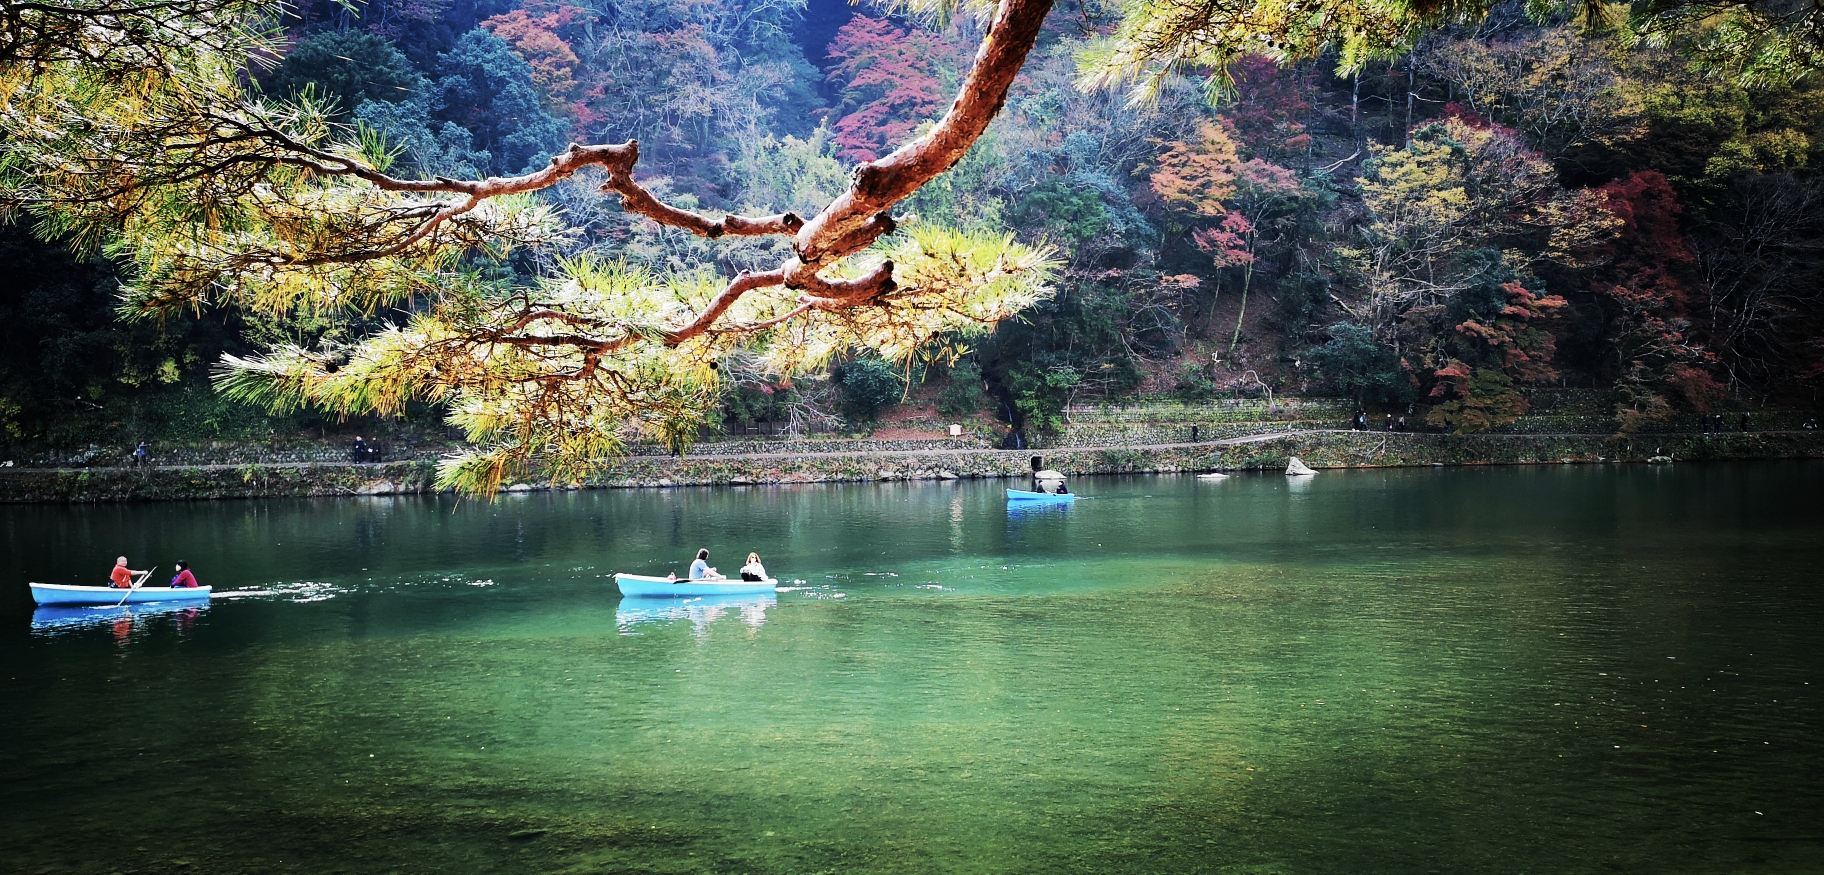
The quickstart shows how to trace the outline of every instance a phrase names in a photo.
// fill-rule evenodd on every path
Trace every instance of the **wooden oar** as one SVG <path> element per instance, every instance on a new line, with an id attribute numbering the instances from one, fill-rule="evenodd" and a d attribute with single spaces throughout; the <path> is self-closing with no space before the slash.
<path id="1" fill-rule="evenodd" d="M 135 590 L 148 579 L 157 567 L 155 566 L 142 574 L 139 579 L 130 586 L 127 593 L 123 595 L 121 601 L 116 604 L 116 608 L 122 606 Z"/>

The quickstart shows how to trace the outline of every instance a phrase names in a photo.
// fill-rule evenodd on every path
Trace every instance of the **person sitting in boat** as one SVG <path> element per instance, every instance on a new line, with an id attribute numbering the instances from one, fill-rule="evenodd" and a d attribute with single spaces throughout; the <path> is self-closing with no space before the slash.
<path id="1" fill-rule="evenodd" d="M 1059 480 L 1057 487 L 1056 494 L 1061 495 L 1069 494 L 1065 482 Z"/>
<path id="2" fill-rule="evenodd" d="M 768 579 L 766 571 L 756 553 L 750 552 L 746 564 L 739 570 L 742 581 L 763 581 Z"/>
<path id="3" fill-rule="evenodd" d="M 171 580 L 170 588 L 195 588 L 200 585 L 191 571 L 188 562 L 180 560 L 176 564 L 179 573 Z"/>
<path id="4" fill-rule="evenodd" d="M 720 574 L 714 567 L 708 566 L 707 561 L 710 555 L 706 547 L 698 551 L 696 558 L 690 566 L 689 578 L 693 580 L 719 580 L 726 579 L 724 575 Z"/>
<path id="5" fill-rule="evenodd" d="M 146 572 L 128 569 L 128 557 L 122 556 L 117 559 L 116 565 L 110 574 L 110 588 L 133 588 L 133 577 Z"/>

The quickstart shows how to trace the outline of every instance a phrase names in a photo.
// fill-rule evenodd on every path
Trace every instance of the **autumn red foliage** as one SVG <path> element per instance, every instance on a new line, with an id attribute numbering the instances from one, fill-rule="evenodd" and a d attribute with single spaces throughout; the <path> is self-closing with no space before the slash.
<path id="1" fill-rule="evenodd" d="M 1426 418 L 1430 424 L 1460 431 L 1479 431 L 1508 422 L 1525 413 L 1529 406 L 1519 389 L 1523 384 L 1544 382 L 1558 377 L 1552 362 L 1557 343 L 1550 326 L 1569 305 L 1562 296 L 1537 294 L 1519 282 L 1506 282 L 1500 287 L 1508 302 L 1492 315 L 1473 315 L 1454 326 L 1455 337 L 1445 343 L 1446 362 L 1433 371 L 1434 384 L 1428 396 L 1436 402 Z"/>
<path id="2" fill-rule="evenodd" d="M 1305 124 L 1313 109 L 1307 97 L 1315 91 L 1310 68 L 1287 68 L 1266 57 L 1251 56 L 1229 68 L 1240 98 L 1223 113 L 1249 156 L 1289 165 L 1302 164 L 1314 141 Z"/>
<path id="3" fill-rule="evenodd" d="M 1679 224 L 1683 210 L 1669 181 L 1657 171 L 1641 171 L 1602 187 L 1610 211 L 1622 221 L 1622 229 L 1610 248 L 1613 256 L 1608 279 L 1592 284 L 1611 309 L 1611 338 L 1617 353 L 1618 414 L 1625 428 L 1667 418 L 1680 408 L 1705 412 L 1724 395 L 1724 388 L 1709 371 L 1717 359 L 1703 344 L 1704 326 L 1694 316 L 1704 289 L 1696 274 L 1697 260 Z"/>
<path id="4" fill-rule="evenodd" d="M 828 50 L 834 65 L 828 79 L 841 85 L 842 95 L 833 141 L 838 147 L 838 157 L 857 162 L 872 161 L 909 139 L 921 123 L 937 118 L 952 95 L 943 82 L 947 64 L 953 67 L 960 53 L 957 45 L 923 30 L 899 28 L 884 20 L 858 15 L 838 31 Z"/>

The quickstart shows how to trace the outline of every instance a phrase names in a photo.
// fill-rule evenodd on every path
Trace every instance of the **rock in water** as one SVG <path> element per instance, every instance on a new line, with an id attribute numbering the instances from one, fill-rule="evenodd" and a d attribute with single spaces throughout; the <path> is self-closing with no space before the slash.
<path id="1" fill-rule="evenodd" d="M 1316 471 L 1308 467 L 1298 457 L 1292 457 L 1289 462 L 1285 472 L 1289 476 L 1301 476 L 1316 475 Z"/>
<path id="2" fill-rule="evenodd" d="M 1205 481 L 1218 481 L 1227 479 L 1229 475 L 1218 472 L 1212 472 L 1197 475 L 1197 479 Z"/>

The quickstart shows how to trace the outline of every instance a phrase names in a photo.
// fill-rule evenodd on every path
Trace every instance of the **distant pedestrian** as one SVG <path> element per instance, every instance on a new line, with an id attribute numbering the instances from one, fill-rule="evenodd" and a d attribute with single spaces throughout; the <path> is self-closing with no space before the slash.
<path id="1" fill-rule="evenodd" d="M 361 436 L 356 436 L 351 446 L 351 462 L 356 463 L 360 463 L 366 461 L 367 447 Z"/>
<path id="2" fill-rule="evenodd" d="M 1404 432 L 1407 430 L 1407 425 L 1405 416 L 1399 416 L 1397 423 L 1397 431 Z"/>
<path id="3" fill-rule="evenodd" d="M 1359 431 L 1366 430 L 1366 417 L 1364 412 L 1358 411 L 1355 415 L 1352 421 L 1352 429 Z"/>
<path id="4" fill-rule="evenodd" d="M 1750 427 L 1750 418 L 1748 412 L 1741 412 L 1739 420 L 1739 430 L 1744 433 L 1749 431 Z"/>
<path id="5" fill-rule="evenodd" d="M 137 445 L 132 455 L 134 467 L 145 467 L 149 466 L 149 443 L 142 440 Z"/>
<path id="6" fill-rule="evenodd" d="M 1393 418 L 1391 414 L 1386 414 L 1384 425 L 1385 426 L 1384 430 L 1388 432 L 1394 431 L 1395 425 Z"/>

